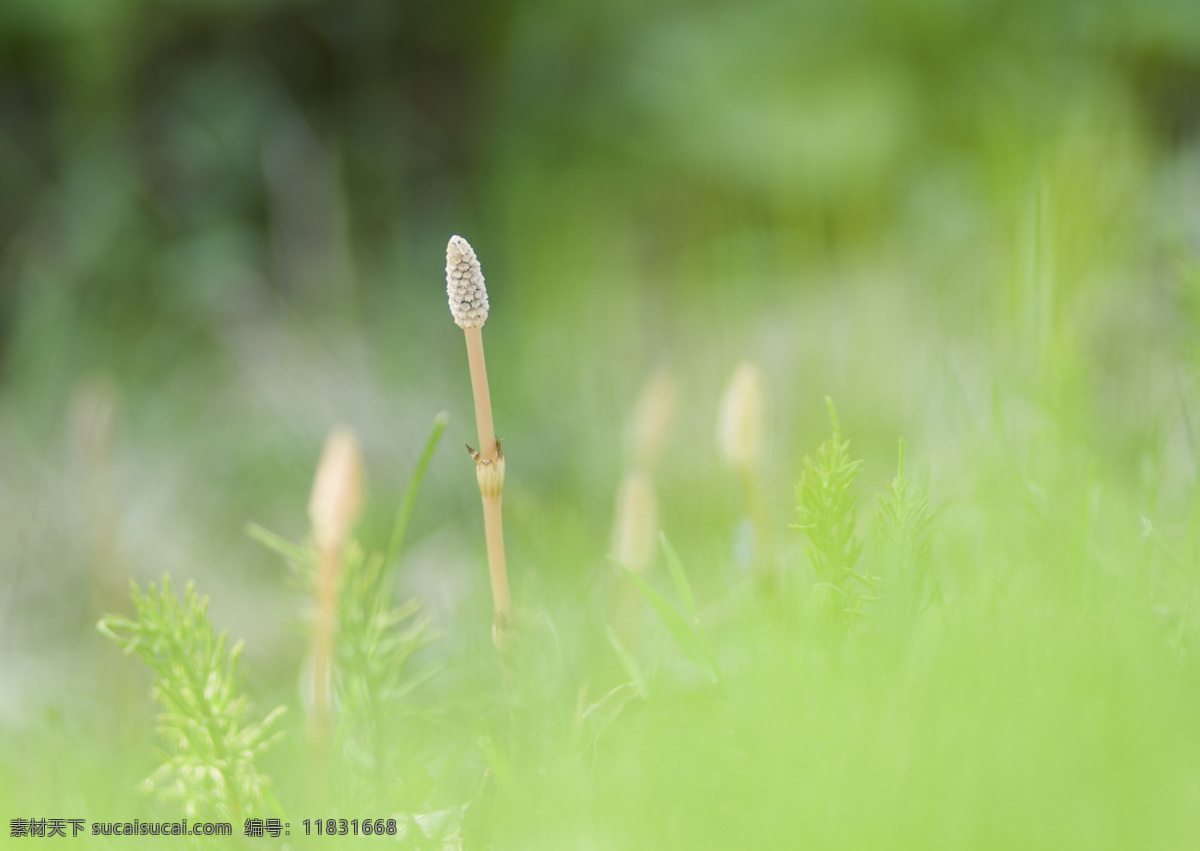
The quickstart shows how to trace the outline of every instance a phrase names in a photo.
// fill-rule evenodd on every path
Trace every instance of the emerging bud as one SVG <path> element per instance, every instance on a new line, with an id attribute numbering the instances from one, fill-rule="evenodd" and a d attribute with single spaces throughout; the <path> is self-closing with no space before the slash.
<path id="1" fill-rule="evenodd" d="M 636 573 L 644 573 L 653 562 L 659 528 L 657 502 L 653 481 L 647 473 L 636 469 L 627 474 L 618 492 L 614 530 L 613 551 L 617 559 Z"/>
<path id="2" fill-rule="evenodd" d="M 340 551 L 358 518 L 363 498 L 363 466 L 359 444 L 352 430 L 344 426 L 335 428 L 328 436 L 318 466 L 309 502 L 308 511 L 318 549 L 336 552 Z"/>
<path id="3" fill-rule="evenodd" d="M 463 237 L 455 235 L 449 241 L 447 248 L 447 289 L 450 310 L 456 324 L 463 329 L 483 326 L 488 315 L 489 303 L 480 264 L 473 249 Z"/>
<path id="4" fill-rule="evenodd" d="M 718 443 L 726 461 L 736 468 L 745 471 L 753 470 L 757 464 L 761 449 L 762 433 L 764 381 L 761 370 L 754 363 L 742 362 L 736 369 L 730 381 L 720 404 L 718 426 Z"/>
<path id="5" fill-rule="evenodd" d="M 676 381 L 669 370 L 664 367 L 659 369 L 647 379 L 641 390 L 634 411 L 627 428 L 627 438 L 635 464 L 647 470 L 654 469 L 671 432 L 678 394 Z"/>

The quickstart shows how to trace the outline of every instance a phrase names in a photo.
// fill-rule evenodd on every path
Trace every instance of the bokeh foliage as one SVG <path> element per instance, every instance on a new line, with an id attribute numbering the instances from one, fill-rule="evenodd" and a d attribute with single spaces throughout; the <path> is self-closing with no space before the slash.
<path id="1" fill-rule="evenodd" d="M 359 535 L 371 551 L 385 550 L 392 516 L 436 411 L 449 410 L 448 447 L 470 438 L 472 416 L 461 339 L 446 313 L 441 275 L 446 238 L 462 232 L 480 253 L 493 305 L 486 332 L 496 418 L 510 463 L 505 505 L 515 598 L 528 610 L 536 652 L 511 718 L 491 652 L 477 498 L 464 452 L 435 455 L 397 573 L 398 597 L 420 596 L 441 640 L 411 660 L 445 671 L 423 686 L 396 807 L 437 810 L 490 799 L 494 835 L 519 843 L 684 847 L 732 836 L 845 848 L 909 841 L 922 847 L 1169 847 L 1187 836 L 1197 794 L 1197 580 L 1196 339 L 1200 318 L 1200 7 L 1189 0 L 868 0 L 721 4 L 264 0 L 6 0 L 0 15 L 0 800 L 25 808 L 128 815 L 144 803 L 125 792 L 153 770 L 140 699 L 149 686 L 89 642 L 101 611 L 128 612 L 127 578 L 197 580 L 218 630 L 246 638 L 247 685 L 258 706 L 296 705 L 303 598 L 241 529 L 251 519 L 298 541 L 316 452 L 329 425 L 348 420 L 364 440 L 372 496 Z M 767 498 L 777 519 L 791 517 L 804 462 L 829 437 L 822 399 L 830 394 L 861 470 L 858 532 L 869 542 L 877 494 L 919 494 L 905 516 L 938 518 L 920 538 L 921 577 L 884 541 L 862 548 L 863 575 L 880 576 L 879 627 L 833 643 L 807 623 L 747 604 L 738 553 L 740 488 L 712 449 L 716 398 L 734 363 L 760 362 L 769 386 Z M 624 578 L 605 561 L 627 416 L 645 376 L 665 364 L 679 382 L 679 410 L 656 477 L 662 526 L 679 554 L 724 676 L 718 692 L 696 682 L 662 634 L 631 616 L 618 643 L 648 680 L 649 702 L 633 696 L 606 635 Z M 795 531 L 779 551 L 785 599 L 797 614 L 815 578 Z M 262 770 L 287 779 L 303 761 L 302 737 L 288 736 Z M 645 581 L 667 592 L 663 563 Z M 909 455 L 895 482 L 897 436 Z"/>

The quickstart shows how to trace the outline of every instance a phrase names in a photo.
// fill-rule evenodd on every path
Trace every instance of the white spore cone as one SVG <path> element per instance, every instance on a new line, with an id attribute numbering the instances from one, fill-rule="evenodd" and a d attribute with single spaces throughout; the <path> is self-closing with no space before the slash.
<path id="1" fill-rule="evenodd" d="M 451 237 L 447 246 L 447 262 L 446 269 L 449 306 L 455 323 L 462 328 L 482 327 L 487 318 L 489 306 L 484 279 L 478 259 L 470 244 L 460 236 L 456 235 Z"/>

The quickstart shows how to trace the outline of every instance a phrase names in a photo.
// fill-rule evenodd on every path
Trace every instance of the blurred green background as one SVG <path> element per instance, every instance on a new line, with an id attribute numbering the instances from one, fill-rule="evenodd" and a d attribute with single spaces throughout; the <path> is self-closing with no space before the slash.
<path id="1" fill-rule="evenodd" d="M 509 460 L 506 518 L 515 597 L 531 609 L 562 599 L 581 629 L 602 631 L 607 615 L 586 605 L 607 577 L 614 495 L 627 457 L 626 423 L 645 378 L 665 366 L 679 382 L 678 414 L 660 474 L 662 524 L 710 593 L 732 582 L 740 507 L 736 480 L 714 450 L 717 398 L 737 362 L 755 360 L 768 376 L 769 495 L 782 530 L 802 461 L 827 433 L 823 396 L 835 398 L 871 494 L 894 474 L 896 437 L 903 434 L 943 521 L 942 556 L 951 562 L 1007 565 L 1083 558 L 1111 523 L 1133 542 L 1149 527 L 1195 570 L 1197 323 L 1200 319 L 1200 5 L 1190 0 L 862 0 L 749 3 L 414 3 L 397 0 L 8 0 L 0 6 L 0 723 L 13 732 L 87 717 L 105 703 L 95 659 L 117 654 L 91 637 L 100 612 L 125 605 L 127 579 L 196 578 L 218 626 L 246 639 L 252 680 L 287 697 L 303 650 L 299 596 L 279 562 L 242 532 L 248 520 L 301 540 L 311 475 L 326 431 L 344 421 L 363 439 L 371 500 L 362 535 L 380 542 L 436 412 L 452 417 L 414 518 L 400 584 L 435 613 L 450 655 L 490 652 L 478 498 L 462 443 L 475 440 L 463 338 L 447 314 L 443 270 L 446 239 L 462 233 L 481 257 L 492 306 L 485 333 L 496 420 Z M 995 528 L 974 496 L 1022 492 L 1028 526 Z M 1102 520 L 1083 511 L 1095 482 L 1117 496 Z M 802 573 L 799 542 L 787 537 L 783 555 Z M 981 572 L 1006 589 L 1012 576 Z"/>

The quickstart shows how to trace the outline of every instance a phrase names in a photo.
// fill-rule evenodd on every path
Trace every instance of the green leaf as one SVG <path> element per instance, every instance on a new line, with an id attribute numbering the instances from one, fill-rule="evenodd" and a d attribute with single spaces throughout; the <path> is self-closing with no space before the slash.
<path id="1" fill-rule="evenodd" d="M 283 556 L 286 560 L 295 565 L 306 564 L 312 560 L 312 553 L 306 548 L 291 542 L 255 523 L 248 523 L 245 527 L 246 534 L 269 549 Z"/>
<path id="2" fill-rule="evenodd" d="M 880 561 L 900 583 L 912 611 L 920 609 L 937 586 L 927 571 L 934 516 L 925 491 L 905 475 L 905 445 L 902 438 L 899 443 L 899 457 L 897 474 L 879 501 L 874 522 L 874 545 Z"/>
<path id="3" fill-rule="evenodd" d="M 660 531 L 659 540 L 665 556 L 669 572 L 684 604 L 686 610 L 693 621 L 699 621 L 690 585 L 678 556 L 664 533 Z"/>
<path id="4" fill-rule="evenodd" d="M 606 626 L 606 631 L 609 641 L 619 658 L 638 694 L 646 700 L 650 700 L 650 693 L 640 666 L 620 641 L 610 626 Z"/>
<path id="5" fill-rule="evenodd" d="M 719 679 L 720 670 L 697 610 L 689 581 L 677 554 L 664 533 L 660 531 L 660 540 L 670 574 L 683 602 L 691 623 L 692 628 L 704 651 L 708 664 Z"/>
<path id="6" fill-rule="evenodd" d="M 385 557 L 385 565 L 393 565 L 401 550 L 418 493 L 426 471 L 441 436 L 448 422 L 449 416 L 444 410 L 436 415 L 428 438 L 417 465 L 411 477 L 403 499 L 397 513 Z"/>
<path id="7" fill-rule="evenodd" d="M 641 577 L 626 566 L 617 561 L 655 611 L 661 621 L 699 670 L 703 673 L 715 684 L 720 681 L 719 671 L 704 641 L 682 615 Z"/>
<path id="8" fill-rule="evenodd" d="M 617 686 L 589 706 L 580 716 L 580 721 L 588 722 L 592 729 L 592 733 L 583 749 L 594 748 L 598 740 L 614 722 L 630 701 L 640 695 L 635 684 L 627 682 Z"/>

